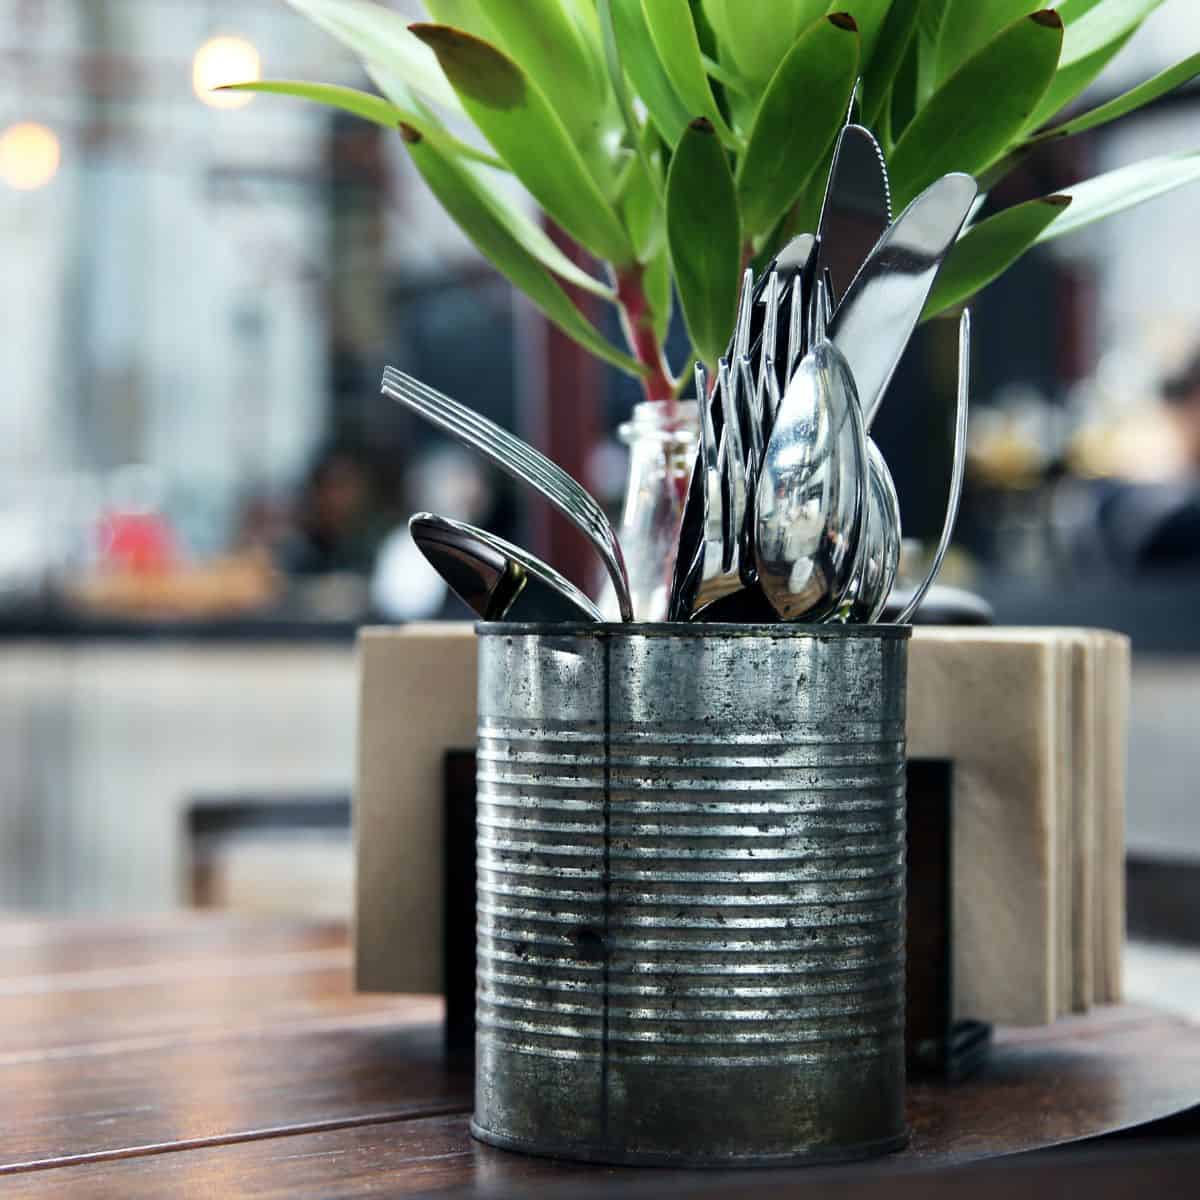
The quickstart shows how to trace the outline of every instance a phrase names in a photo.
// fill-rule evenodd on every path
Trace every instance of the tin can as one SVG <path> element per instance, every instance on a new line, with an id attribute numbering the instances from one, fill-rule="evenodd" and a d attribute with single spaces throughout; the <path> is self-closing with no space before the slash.
<path id="1" fill-rule="evenodd" d="M 475 1136 L 509 1149 L 596 1162 L 725 1165 L 856 1159 L 892 1150 L 904 1144 L 904 927 L 906 626 L 535 625 L 481 624 L 477 766 L 477 951 Z"/>

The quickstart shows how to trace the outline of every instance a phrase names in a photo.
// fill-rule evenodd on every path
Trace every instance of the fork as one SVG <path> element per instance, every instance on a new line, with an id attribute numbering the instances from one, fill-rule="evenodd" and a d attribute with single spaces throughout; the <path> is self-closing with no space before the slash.
<path id="1" fill-rule="evenodd" d="M 632 622 L 634 617 L 630 585 L 622 551 L 614 529 L 598 503 L 580 484 L 539 451 L 480 414 L 410 376 L 390 367 L 384 371 L 382 394 L 407 406 L 431 423 L 485 456 L 513 478 L 530 486 L 546 498 L 587 537 L 599 555 L 611 579 L 623 622 Z"/>

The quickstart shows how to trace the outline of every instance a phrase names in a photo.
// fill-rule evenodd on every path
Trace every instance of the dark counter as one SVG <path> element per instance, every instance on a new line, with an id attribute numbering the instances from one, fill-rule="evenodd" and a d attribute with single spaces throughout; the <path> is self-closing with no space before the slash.
<path id="1" fill-rule="evenodd" d="M 172 618 L 112 617 L 87 614 L 55 604 L 30 604 L 0 608 L 0 641 L 39 640 L 71 642 L 99 640 L 148 642 L 161 641 L 323 643 L 353 643 L 360 625 L 383 623 L 368 613 L 356 620 L 336 620 L 317 618 L 283 610 L 223 618 L 182 619 Z"/>

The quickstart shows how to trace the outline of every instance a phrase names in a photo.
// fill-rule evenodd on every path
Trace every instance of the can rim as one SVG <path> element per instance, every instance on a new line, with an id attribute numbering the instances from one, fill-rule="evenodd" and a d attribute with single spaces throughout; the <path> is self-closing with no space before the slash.
<path id="1" fill-rule="evenodd" d="M 890 624 L 810 624 L 788 623 L 753 624 L 686 622 L 665 623 L 615 622 L 500 622 L 482 621 L 475 624 L 476 633 L 484 637 L 507 636 L 547 636 L 604 639 L 628 639 L 636 637 L 689 640 L 711 638 L 768 638 L 777 640 L 808 639 L 827 641 L 838 641 L 854 639 L 909 640 L 913 626 Z"/>

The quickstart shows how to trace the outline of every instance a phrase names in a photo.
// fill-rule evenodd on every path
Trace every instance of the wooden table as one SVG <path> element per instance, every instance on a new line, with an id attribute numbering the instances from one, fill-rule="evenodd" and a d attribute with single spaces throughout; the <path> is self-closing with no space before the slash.
<path id="1" fill-rule="evenodd" d="M 923 1085 L 910 1088 L 911 1148 L 902 1154 L 856 1167 L 720 1174 L 588 1168 L 512 1155 L 476 1144 L 467 1131 L 471 1091 L 470 1065 L 447 1063 L 441 1049 L 439 999 L 353 996 L 346 930 L 340 926 L 187 915 L 129 923 L 0 921 L 0 1196 L 390 1196 L 427 1191 L 501 1195 L 563 1190 L 564 1194 L 735 1194 L 821 1183 L 821 1196 L 939 1196 L 947 1175 L 911 1174 L 1142 1125 L 1200 1103 L 1200 1028 L 1144 1009 L 1113 1008 L 1043 1029 L 999 1032 L 991 1063 L 978 1079 L 953 1087 Z M 1127 1176 L 1131 1187 L 1179 1182 L 1178 1171 L 1200 1172 L 1200 1155 L 1184 1140 L 1168 1155 L 1140 1156 L 1132 1149 L 1071 1168 L 1096 1172 L 1091 1195 L 1106 1196 Z M 994 1181 L 1000 1196 L 1030 1189 L 1011 1170 Z M 1039 1168 L 1037 1180 L 1056 1179 L 1062 1159 Z M 986 1177 L 972 1194 L 991 1196 Z"/>

